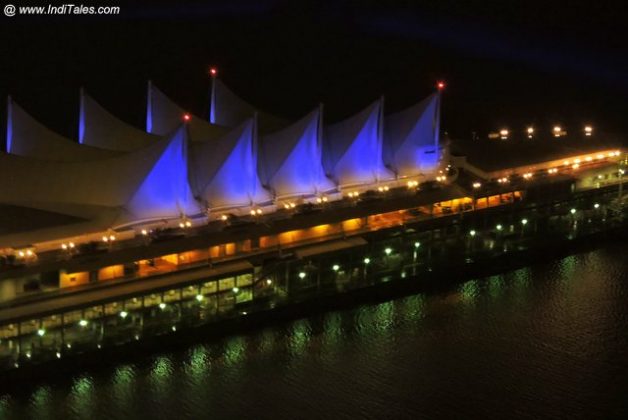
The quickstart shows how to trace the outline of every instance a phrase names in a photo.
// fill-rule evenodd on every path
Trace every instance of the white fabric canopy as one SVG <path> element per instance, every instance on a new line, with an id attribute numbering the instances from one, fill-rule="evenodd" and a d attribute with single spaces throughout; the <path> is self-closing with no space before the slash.
<path id="1" fill-rule="evenodd" d="M 190 140 L 195 141 L 205 141 L 218 139 L 229 132 L 228 128 L 213 124 L 186 111 L 175 103 L 160 90 L 149 81 L 148 86 L 147 112 L 146 129 L 147 132 L 159 135 L 168 135 L 184 122 L 187 124 Z M 189 116 L 189 120 L 184 120 L 185 115 Z"/>
<path id="2" fill-rule="evenodd" d="M 118 153 L 102 149 L 81 145 L 56 133 L 44 126 L 32 117 L 9 97 L 7 104 L 7 129 L 6 138 L 7 152 L 14 155 L 43 160 L 61 162 L 80 162 L 113 157 Z"/>
<path id="3" fill-rule="evenodd" d="M 113 115 L 105 109 L 81 89 L 80 94 L 80 109 L 78 133 L 78 138 L 80 143 L 104 149 L 127 152 L 139 149 L 149 145 L 157 141 L 160 137 L 149 134 L 122 121 Z"/>
<path id="4" fill-rule="evenodd" d="M 181 127 L 172 137 L 162 139 L 141 150 L 110 158 L 84 162 L 61 163 L 39 161 L 0 153 L 0 179 L 4 180 L 0 193 L 0 203 L 18 205 L 57 212 L 87 219 L 99 218 L 103 212 L 109 213 L 115 209 L 119 215 L 118 224 L 161 218 L 174 218 L 183 215 L 199 214 L 200 210 L 188 186 L 187 165 L 187 139 L 185 130 Z"/>
<path id="5" fill-rule="evenodd" d="M 326 174 L 342 187 L 372 184 L 395 177 L 388 169 L 384 167 L 382 156 L 382 128 L 383 98 L 376 101 L 359 113 L 345 120 L 327 127 L 325 132 L 323 155 Z"/>
<path id="6" fill-rule="evenodd" d="M 208 208 L 212 209 L 242 207 L 271 201 L 271 194 L 261 186 L 257 171 L 257 145 L 254 119 L 249 119 L 218 140 L 191 143 L 190 167 L 191 184 L 196 197 Z"/>
<path id="7" fill-rule="evenodd" d="M 334 190 L 335 186 L 324 174 L 321 162 L 321 121 L 322 115 L 321 108 L 318 107 L 300 120 L 280 131 L 262 137 L 260 141 L 260 161 L 259 168 L 261 181 L 271 189 L 278 198 L 286 197 L 307 196 Z"/>
<path id="8" fill-rule="evenodd" d="M 410 177 L 428 173 L 438 169 L 440 157 L 439 146 L 440 93 L 435 93 L 427 98 L 415 105 L 402 111 L 385 117 L 384 144 L 384 160 L 387 166 L 393 169 L 399 177 Z"/>
<path id="9" fill-rule="evenodd" d="M 210 113 L 210 122 L 216 124 L 228 127 L 236 127 L 241 123 L 257 114 L 258 128 L 261 134 L 273 132 L 285 127 L 290 123 L 286 120 L 258 110 L 252 105 L 243 100 L 234 93 L 217 77 L 212 80 L 212 87 Z"/>

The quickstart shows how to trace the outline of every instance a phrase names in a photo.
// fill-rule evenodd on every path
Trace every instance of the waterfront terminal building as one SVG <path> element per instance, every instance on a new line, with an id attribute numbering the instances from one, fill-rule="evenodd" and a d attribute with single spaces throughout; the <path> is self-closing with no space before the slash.
<path id="1" fill-rule="evenodd" d="M 294 122 L 259 111 L 233 93 L 220 79 L 213 77 L 208 118 L 191 115 L 149 81 L 145 125 L 142 130 L 122 122 L 81 89 L 77 141 L 62 137 L 39 123 L 10 97 L 7 102 L 6 150 L 0 156 L 0 365 L 9 367 L 124 342 L 234 316 L 247 316 L 256 301 L 267 308 L 314 291 L 338 292 L 382 273 L 382 279 L 392 276 L 386 267 L 402 263 L 401 250 L 382 243 L 381 262 L 375 256 L 379 233 L 402 229 L 409 247 L 407 257 L 415 269 L 426 261 L 451 245 L 450 225 L 460 237 L 460 220 L 472 213 L 499 211 L 550 189 L 554 195 L 601 190 L 610 203 L 623 180 L 625 150 L 615 142 L 588 136 L 546 140 L 470 142 L 443 140 L 440 127 L 440 89 L 406 110 L 387 114 L 381 97 L 348 119 L 328 125 L 321 104 Z M 346 264 L 330 263 L 327 272 L 317 267 L 318 257 L 356 250 L 371 253 Z M 528 232 L 515 224 L 509 226 L 511 239 L 522 240 Z M 475 229 L 463 252 L 479 251 Z"/>

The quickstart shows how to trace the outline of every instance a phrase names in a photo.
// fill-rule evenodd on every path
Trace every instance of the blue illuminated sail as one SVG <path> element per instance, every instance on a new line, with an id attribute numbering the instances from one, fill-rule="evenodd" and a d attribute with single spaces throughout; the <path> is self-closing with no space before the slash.
<path id="1" fill-rule="evenodd" d="M 380 99 L 356 115 L 326 128 L 324 141 L 323 158 L 326 174 L 342 187 L 373 184 L 394 177 L 384 166 L 382 158 L 382 123 L 383 101 Z"/>
<path id="2" fill-rule="evenodd" d="M 335 186 L 324 174 L 321 162 L 322 143 L 321 134 L 321 111 L 319 107 L 292 125 L 282 130 L 260 138 L 260 164 L 259 168 L 261 181 L 272 190 L 276 197 L 282 198 L 286 197 L 309 196 L 333 190 Z"/>
<path id="3" fill-rule="evenodd" d="M 439 142 L 439 122 L 440 116 L 439 105 L 440 95 L 435 93 L 417 104 L 402 111 L 385 117 L 384 146 L 384 159 L 386 164 L 395 171 L 398 177 L 409 177 L 432 172 L 438 168 L 440 159 Z"/>
<path id="4" fill-rule="evenodd" d="M 257 172 L 257 146 L 254 119 L 249 119 L 218 140 L 192 143 L 190 156 L 191 170 L 191 183 L 196 197 L 210 209 L 241 207 L 270 202 L 272 197 L 269 192 L 262 187 Z"/>
<path id="5" fill-rule="evenodd" d="M 131 198 L 126 206 L 127 210 L 136 218 L 141 220 L 150 219 L 171 218 L 179 216 L 199 214 L 201 210 L 192 193 L 188 180 L 188 158 L 187 154 L 188 144 L 186 131 L 185 127 L 181 127 L 174 134 L 161 154 Z"/>

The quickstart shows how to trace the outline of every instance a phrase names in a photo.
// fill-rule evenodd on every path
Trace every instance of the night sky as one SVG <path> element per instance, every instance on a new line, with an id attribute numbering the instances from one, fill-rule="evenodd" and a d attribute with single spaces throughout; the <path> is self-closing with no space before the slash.
<path id="1" fill-rule="evenodd" d="M 599 130 L 623 134 L 628 131 L 628 49 L 625 45 L 628 31 L 625 27 L 626 6 L 601 0 L 593 2 L 467 1 L 442 0 L 418 6 L 407 2 L 240 1 L 233 0 L 220 2 L 174 2 L 170 5 L 121 5 L 120 16 L 85 17 L 0 17 L 0 95 L 11 94 L 18 103 L 46 125 L 75 139 L 79 88 L 82 84 L 102 105 L 127 122 L 143 128 L 146 79 L 150 79 L 183 107 L 203 116 L 207 111 L 208 65 L 216 64 L 224 81 L 240 96 L 266 111 L 297 119 L 319 102 L 324 102 L 327 122 L 336 121 L 360 110 L 380 95 L 386 95 L 386 112 L 396 111 L 430 94 L 439 78 L 447 82 L 442 125 L 453 137 L 469 137 L 472 129 L 482 133 L 505 126 L 522 130 L 529 122 L 548 129 L 554 122 L 580 129 L 584 123 L 593 123 Z M 107 2 L 87 2 L 83 4 L 103 5 Z M 1 106 L 3 125 L 6 105 Z"/>

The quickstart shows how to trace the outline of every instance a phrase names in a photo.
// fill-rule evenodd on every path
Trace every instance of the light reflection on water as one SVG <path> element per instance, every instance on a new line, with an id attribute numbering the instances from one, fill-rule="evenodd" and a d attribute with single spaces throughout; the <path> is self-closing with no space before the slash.
<path id="1" fill-rule="evenodd" d="M 202 344 L 168 354 L 157 354 L 135 364 L 120 364 L 95 372 L 85 372 L 69 380 L 61 379 L 0 397 L 0 418 L 252 418 L 391 418 L 458 417 L 471 414 L 487 417 L 619 417 L 627 412 L 623 397 L 628 390 L 628 272 L 625 260 L 626 246 L 612 246 L 605 249 L 568 257 L 554 263 L 534 266 L 480 280 L 468 281 L 447 291 L 415 295 L 391 301 L 322 314 Z"/>

